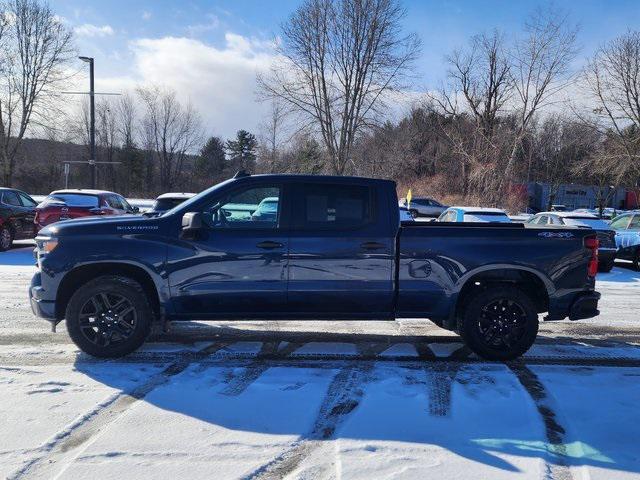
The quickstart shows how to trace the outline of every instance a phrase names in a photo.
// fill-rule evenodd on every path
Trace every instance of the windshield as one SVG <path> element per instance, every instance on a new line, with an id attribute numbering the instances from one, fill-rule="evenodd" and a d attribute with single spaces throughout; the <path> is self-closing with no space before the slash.
<path id="1" fill-rule="evenodd" d="M 504 213 L 498 212 L 469 212 L 464 214 L 464 222 L 511 222 L 510 218 Z"/>
<path id="2" fill-rule="evenodd" d="M 97 196 L 81 194 L 57 193 L 46 197 L 42 204 L 44 206 L 53 206 L 57 204 L 63 204 L 69 207 L 80 207 L 93 208 L 98 207 L 98 198 Z"/>
<path id="3" fill-rule="evenodd" d="M 157 199 L 153 205 L 152 210 L 157 211 L 164 211 L 169 210 L 185 202 L 185 198 L 165 198 L 163 199 Z"/>
<path id="4" fill-rule="evenodd" d="M 579 226 L 585 226 L 593 229 L 604 230 L 610 230 L 611 228 L 607 222 L 603 220 L 595 218 L 587 217 L 577 217 L 565 217 L 564 220 L 566 225 Z"/>
<path id="5" fill-rule="evenodd" d="M 203 198 L 214 192 L 220 188 L 234 181 L 233 178 L 224 181 L 213 186 L 208 189 L 203 191 L 187 200 L 174 207 L 167 211 L 160 216 L 168 216 L 180 211 L 184 212 L 188 212 L 190 207 L 199 202 Z"/>

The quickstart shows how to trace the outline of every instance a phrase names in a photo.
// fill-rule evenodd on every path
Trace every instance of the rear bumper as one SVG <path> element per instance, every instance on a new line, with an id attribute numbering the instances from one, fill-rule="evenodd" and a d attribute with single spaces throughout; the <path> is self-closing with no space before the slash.
<path id="1" fill-rule="evenodd" d="M 549 310 L 548 314 L 543 320 L 548 321 L 563 320 L 568 317 L 571 320 L 580 320 L 594 317 L 599 315 L 598 304 L 601 294 L 595 291 L 586 291 L 559 299 L 551 304 Z"/>

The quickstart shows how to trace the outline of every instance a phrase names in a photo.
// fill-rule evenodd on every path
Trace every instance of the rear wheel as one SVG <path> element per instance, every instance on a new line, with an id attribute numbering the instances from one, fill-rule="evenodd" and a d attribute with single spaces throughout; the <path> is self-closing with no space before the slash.
<path id="1" fill-rule="evenodd" d="M 66 310 L 66 324 L 70 337 L 82 351 L 95 357 L 112 358 L 124 356 L 134 351 L 142 345 L 149 334 L 153 317 L 153 313 L 142 287 L 132 279 L 121 276 L 103 276 L 89 282 L 78 289 L 71 298 Z"/>
<path id="2" fill-rule="evenodd" d="M 13 234 L 11 230 L 8 226 L 4 225 L 0 227 L 0 251 L 5 251 L 10 249 L 13 241 Z"/>
<path id="3" fill-rule="evenodd" d="M 527 295 L 517 288 L 509 286 L 501 286 L 486 289 L 476 294 L 466 305 L 458 321 L 458 332 L 471 350 L 483 358 L 491 360 L 509 360 L 520 356 L 526 352 L 534 342 L 538 331 L 538 318 L 537 311 L 533 302 Z"/>
<path id="4" fill-rule="evenodd" d="M 613 259 L 609 261 L 605 262 L 600 262 L 598 266 L 598 268 L 599 272 L 606 273 L 610 272 L 613 268 L 615 263 Z"/>

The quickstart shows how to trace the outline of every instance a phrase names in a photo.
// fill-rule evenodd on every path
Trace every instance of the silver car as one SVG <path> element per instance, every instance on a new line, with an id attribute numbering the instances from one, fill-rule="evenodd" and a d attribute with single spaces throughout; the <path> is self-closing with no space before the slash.
<path id="1" fill-rule="evenodd" d="M 413 218 L 416 218 L 420 216 L 432 217 L 437 218 L 448 208 L 435 200 L 428 198 L 413 198 L 410 203 L 410 205 L 407 205 L 406 199 L 403 199 L 400 205 L 408 208 Z"/>

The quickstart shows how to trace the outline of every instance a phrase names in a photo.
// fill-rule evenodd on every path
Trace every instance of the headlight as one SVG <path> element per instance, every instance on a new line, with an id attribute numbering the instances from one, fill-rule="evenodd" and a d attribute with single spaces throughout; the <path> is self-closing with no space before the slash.
<path id="1" fill-rule="evenodd" d="M 58 243 L 58 238 L 36 238 L 38 253 L 42 254 L 46 254 L 51 252 L 57 247 Z"/>

